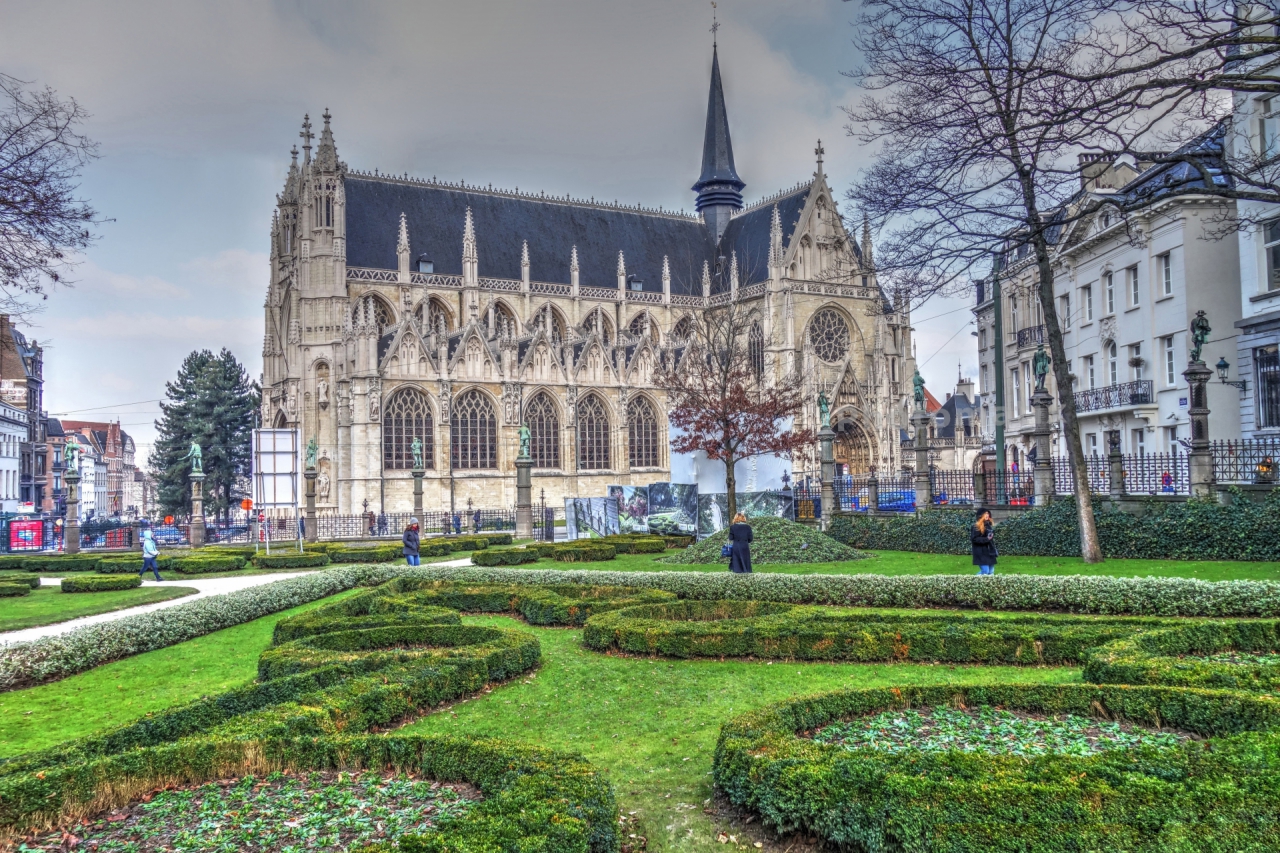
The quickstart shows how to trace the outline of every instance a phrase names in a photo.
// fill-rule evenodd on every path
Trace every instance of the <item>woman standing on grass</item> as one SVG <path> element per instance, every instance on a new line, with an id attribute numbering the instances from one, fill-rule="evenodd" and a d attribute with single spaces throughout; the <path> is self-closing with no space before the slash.
<path id="1" fill-rule="evenodd" d="M 404 557 L 408 566 L 420 566 L 420 544 L 419 523 L 417 517 L 412 517 L 404 532 L 402 539 Z"/>
<path id="2" fill-rule="evenodd" d="M 998 555 L 994 542 L 994 522 L 988 509 L 979 509 L 977 513 L 977 518 L 971 532 L 971 544 L 973 564 L 979 567 L 978 575 L 993 575 Z"/>
<path id="3" fill-rule="evenodd" d="M 729 539 L 731 546 L 730 570 L 735 573 L 752 573 L 751 562 L 750 544 L 753 540 L 753 532 L 743 513 L 737 513 L 729 530 Z"/>

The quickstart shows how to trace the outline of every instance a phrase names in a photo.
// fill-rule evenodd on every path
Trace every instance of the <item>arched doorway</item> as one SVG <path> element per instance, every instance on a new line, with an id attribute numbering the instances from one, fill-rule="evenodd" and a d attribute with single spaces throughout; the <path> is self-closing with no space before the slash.
<path id="1" fill-rule="evenodd" d="M 875 459 L 872 440 L 862 426 L 847 413 L 835 419 L 834 427 L 836 434 L 834 445 L 834 455 L 837 466 L 837 473 L 857 475 L 868 473 Z"/>

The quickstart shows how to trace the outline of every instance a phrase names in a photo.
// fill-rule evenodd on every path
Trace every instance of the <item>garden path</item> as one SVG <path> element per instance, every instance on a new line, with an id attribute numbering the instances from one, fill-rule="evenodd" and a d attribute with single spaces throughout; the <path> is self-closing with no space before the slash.
<path id="1" fill-rule="evenodd" d="M 164 582 L 144 581 L 142 586 L 178 586 L 196 589 L 196 594 L 140 606 L 93 615 L 45 626 L 0 633 L 0 645 L 37 640 L 45 637 L 60 635 L 85 626 L 116 620 L 190 602 L 201 598 L 224 594 L 284 579 L 298 577 L 307 572 L 290 572 L 204 579 L 192 578 Z M 42 578 L 42 586 L 60 585 L 61 578 Z"/>

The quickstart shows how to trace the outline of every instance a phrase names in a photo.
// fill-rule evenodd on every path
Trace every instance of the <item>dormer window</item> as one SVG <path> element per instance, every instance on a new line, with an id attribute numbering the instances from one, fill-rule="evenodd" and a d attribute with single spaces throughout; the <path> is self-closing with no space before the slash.
<path id="1" fill-rule="evenodd" d="M 1100 230 L 1104 230 L 1110 227 L 1111 223 L 1111 215 L 1109 212 L 1105 212 L 1101 215 L 1100 222 Z"/>
<path id="2" fill-rule="evenodd" d="M 417 270 L 419 273 L 430 274 L 434 274 L 434 263 L 425 256 L 419 256 L 417 263 Z"/>

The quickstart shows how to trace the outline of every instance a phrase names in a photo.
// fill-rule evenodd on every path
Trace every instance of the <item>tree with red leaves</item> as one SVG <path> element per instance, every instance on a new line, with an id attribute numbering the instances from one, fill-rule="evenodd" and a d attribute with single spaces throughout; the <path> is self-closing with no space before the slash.
<path id="1" fill-rule="evenodd" d="M 737 305 L 706 311 L 694 323 L 687 344 L 669 355 L 655 381 L 667 394 L 670 423 L 681 432 L 671 443 L 672 450 L 681 453 L 701 452 L 725 466 L 729 519 L 737 513 L 735 468 L 736 462 L 768 454 L 786 456 L 812 445 L 816 437 L 811 429 L 795 429 L 793 424 L 803 405 L 798 382 L 769 382 L 765 374 L 762 352 L 754 352 L 749 342 L 749 322 Z"/>

